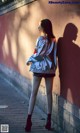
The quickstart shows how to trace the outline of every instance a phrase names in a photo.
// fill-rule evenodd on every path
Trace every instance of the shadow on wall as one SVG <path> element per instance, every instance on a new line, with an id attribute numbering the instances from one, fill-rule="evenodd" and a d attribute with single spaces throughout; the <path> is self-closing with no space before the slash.
<path id="1" fill-rule="evenodd" d="M 64 32 L 63 37 L 59 38 L 58 43 L 58 52 L 57 50 L 58 59 L 60 79 L 60 92 L 61 96 L 65 97 L 64 98 L 77 105 L 80 107 L 80 101 L 79 103 L 80 95 L 80 47 L 78 47 L 78 45 L 73 42 L 77 39 L 78 28 L 77 30 L 77 27 L 72 23 L 68 23 L 65 28 Z"/>
<path id="2" fill-rule="evenodd" d="M 17 9 L 17 12 L 16 10 L 12 12 L 6 14 L 2 16 L 0 16 L 0 63 L 1 63 L 5 64 L 14 69 L 20 72 L 19 60 L 23 61 L 21 63 L 25 60 L 25 58 L 22 50 L 20 46 L 20 39 L 19 35 L 21 31 L 20 31 L 22 27 L 23 22 L 27 21 L 27 20 L 30 15 L 30 10 L 29 12 L 30 5 L 27 5 L 26 9 L 27 8 L 24 13 Z M 23 29 L 25 32 L 26 33 L 31 35 L 31 31 L 28 31 L 30 30 L 25 28 L 27 27 L 23 27 Z M 24 63 L 25 65 L 25 62 Z"/>
<path id="3" fill-rule="evenodd" d="M 3 15 L 5 16 L 1 16 L 0 19 L 0 63 L 6 64 L 11 67 L 12 65 L 15 69 L 15 66 L 17 69 L 17 65 L 16 67 L 17 63 L 16 65 L 13 60 L 12 50 L 12 46 L 11 42 L 12 44 L 11 40 L 13 35 L 12 36 L 12 31 L 10 35 L 9 32 L 10 34 L 10 27 L 9 29 L 10 26 L 11 25 L 12 25 L 12 20 L 11 19 L 13 18 L 9 18 L 8 20 L 9 15 L 8 17 L 8 15 Z M 9 24 L 9 19 L 10 19 L 11 24 L 10 25 Z"/>

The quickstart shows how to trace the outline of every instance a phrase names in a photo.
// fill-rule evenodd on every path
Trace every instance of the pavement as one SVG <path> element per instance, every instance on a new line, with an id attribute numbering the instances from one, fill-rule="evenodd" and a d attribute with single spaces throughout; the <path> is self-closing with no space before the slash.
<path id="1" fill-rule="evenodd" d="M 25 133 L 24 127 L 25 129 L 26 120 L 28 109 L 29 100 L 25 94 L 23 94 L 20 90 L 19 92 L 19 88 L 14 85 L 10 82 L 6 76 L 1 73 L 0 74 L 0 129 L 1 127 L 0 131 L 1 133 L 8 132 L 9 129 L 9 133 Z M 44 128 L 44 126 L 46 122 L 46 114 L 36 106 L 35 106 L 32 118 L 32 124 L 33 122 L 31 133 L 56 133 L 53 129 L 53 128 L 51 129 L 53 130 L 49 131 L 48 130 Z"/>

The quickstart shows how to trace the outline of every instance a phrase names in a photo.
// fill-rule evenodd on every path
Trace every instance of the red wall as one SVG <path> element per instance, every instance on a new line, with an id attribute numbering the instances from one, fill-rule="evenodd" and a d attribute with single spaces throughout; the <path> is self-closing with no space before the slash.
<path id="1" fill-rule="evenodd" d="M 79 5 L 62 5 L 58 4 L 54 5 L 49 5 L 47 1 L 43 0 L 38 0 L 40 1 L 33 2 L 32 4 L 23 6 L 24 7 L 19 8 L 4 15 L 0 16 L 0 62 L 17 71 L 24 76 L 29 77 L 27 78 L 32 78 L 32 73 L 29 72 L 29 68 L 25 64 L 26 60 L 33 52 L 36 40 L 36 39 L 39 35 L 37 27 L 40 20 L 40 19 L 44 18 L 48 18 L 52 21 L 54 33 L 55 33 L 57 40 L 61 37 L 63 38 L 59 40 L 58 47 L 59 69 L 57 69 L 56 74 L 56 76 L 54 80 L 53 91 L 56 93 L 61 95 L 72 103 L 74 103 L 80 107 L 80 101 L 79 103 L 80 97 L 80 61 L 79 63 L 80 57 L 80 28 L 79 30 L 80 22 L 80 14 L 79 9 L 80 9 Z M 77 38 L 76 36 L 74 28 L 72 28 L 71 24 L 68 28 L 67 35 L 68 36 L 64 37 L 65 26 L 69 23 L 71 23 L 78 29 L 77 34 Z M 71 40 L 72 36 L 76 37 L 75 41 Z M 42 85 L 44 85 L 44 80 L 42 80 Z M 59 74 L 60 72 L 60 76 L 59 78 Z M 42 92 L 44 91 L 43 89 Z"/>

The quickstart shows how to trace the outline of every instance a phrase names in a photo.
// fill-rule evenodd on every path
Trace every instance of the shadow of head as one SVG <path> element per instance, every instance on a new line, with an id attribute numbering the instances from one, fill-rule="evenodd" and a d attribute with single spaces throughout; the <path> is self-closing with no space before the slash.
<path id="1" fill-rule="evenodd" d="M 70 40 L 68 41 L 73 41 L 74 39 L 74 42 L 77 38 L 78 29 L 77 28 L 73 23 L 68 23 L 65 28 L 63 36 L 64 38 Z"/>

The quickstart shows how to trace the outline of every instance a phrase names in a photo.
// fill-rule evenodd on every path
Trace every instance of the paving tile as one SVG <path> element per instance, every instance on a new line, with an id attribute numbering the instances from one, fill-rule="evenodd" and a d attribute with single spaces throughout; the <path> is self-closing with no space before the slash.
<path id="1" fill-rule="evenodd" d="M 16 90 L 14 85 L 8 84 L 10 83 L 6 81 L 9 79 L 4 79 L 6 78 L 0 75 L 0 127 L 2 123 L 3 124 L 8 124 L 9 126 L 9 133 L 25 133 L 24 127 L 25 127 L 27 113 L 28 109 L 28 105 L 29 101 L 27 97 L 26 98 L 22 95 L 19 94 L 21 94 L 20 92 Z M 32 118 L 32 120 L 33 124 L 31 133 L 44 133 L 42 132 L 47 133 L 55 133 L 54 130 L 50 131 L 46 130 L 44 127 L 46 119 L 46 118 L 43 112 L 36 106 L 35 107 L 34 112 Z M 19 88 L 17 89 L 19 90 Z"/>

